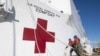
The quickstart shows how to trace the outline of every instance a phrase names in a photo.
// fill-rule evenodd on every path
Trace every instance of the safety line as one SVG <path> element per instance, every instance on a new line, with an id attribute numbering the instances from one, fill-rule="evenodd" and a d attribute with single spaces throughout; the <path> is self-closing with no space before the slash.
<path id="1" fill-rule="evenodd" d="M 35 38 L 36 42 L 36 46 L 37 46 L 39 52 L 39 56 L 41 56 L 40 51 L 40 47 L 39 49 L 38 43 L 36 37 L 36 33 L 34 29 Z M 30 10 L 31 15 L 32 19 L 34 19 L 33 21 L 35 21 L 33 14 L 32 12 L 33 12 L 31 8 L 30 7 L 31 6 L 28 6 Z M 29 1 L 27 0 L 27 4 L 29 5 Z"/>
<path id="2" fill-rule="evenodd" d="M 65 45 L 67 45 L 64 42 L 61 41 L 59 39 L 55 38 L 55 36 L 52 35 L 52 34 L 46 31 L 40 24 L 37 22 L 38 25 L 47 33 L 52 37 L 59 41 L 61 43 Z M 34 22 L 36 22 L 33 14 L 32 11 L 33 12 L 29 4 L 29 1 L 27 0 L 27 3 L 30 10 L 30 11 L 29 13 L 31 14 L 31 16 Z M 38 50 L 40 54 L 40 50 L 39 47 L 38 47 Z M 36 42 L 37 42 L 36 45 L 38 46 L 37 43 L 39 43 L 37 42 L 37 39 Z M 35 39 L 36 39 L 36 36 L 35 36 Z M 49 52 L 49 53 L 51 53 Z M 36 35 L 36 34 L 35 34 Z M 49 50 L 48 50 L 49 51 Z M 50 55 L 51 55 L 51 54 Z"/>

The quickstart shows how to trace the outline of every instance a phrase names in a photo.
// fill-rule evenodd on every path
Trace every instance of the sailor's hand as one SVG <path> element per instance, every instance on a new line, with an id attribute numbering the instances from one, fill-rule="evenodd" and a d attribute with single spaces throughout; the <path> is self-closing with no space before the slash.
<path id="1" fill-rule="evenodd" d="M 68 46 L 65 47 L 68 48 Z"/>

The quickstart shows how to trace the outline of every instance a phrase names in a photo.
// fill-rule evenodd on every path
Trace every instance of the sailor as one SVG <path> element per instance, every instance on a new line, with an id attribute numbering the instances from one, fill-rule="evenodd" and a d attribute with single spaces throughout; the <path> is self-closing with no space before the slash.
<path id="1" fill-rule="evenodd" d="M 80 56 L 75 46 L 74 40 L 73 42 L 70 38 L 69 41 L 68 45 L 72 47 L 70 51 L 70 56 L 72 56 L 72 52 L 75 51 L 75 53 L 79 56 Z M 67 45 L 66 49 L 68 47 Z"/>
<path id="2" fill-rule="evenodd" d="M 76 44 L 80 44 L 80 40 L 75 34 L 74 39 L 74 43 Z"/>
<path id="3" fill-rule="evenodd" d="M 66 46 L 67 49 L 68 47 L 69 46 L 73 46 L 73 42 L 70 37 L 69 40 L 68 46 Z"/>
<path id="4" fill-rule="evenodd" d="M 74 39 L 74 45 L 78 52 L 80 56 L 83 56 L 82 52 L 83 54 L 83 49 L 81 43 L 80 42 L 80 38 L 78 38 L 75 34 Z"/>

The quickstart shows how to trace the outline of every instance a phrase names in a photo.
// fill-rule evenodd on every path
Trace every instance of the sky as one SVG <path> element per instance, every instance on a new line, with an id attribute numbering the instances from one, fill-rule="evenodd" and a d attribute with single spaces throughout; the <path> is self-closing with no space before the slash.
<path id="1" fill-rule="evenodd" d="M 95 41 L 100 42 L 100 0 L 73 0 L 78 11 L 79 11 L 79 15 L 80 15 L 83 26 L 86 31 L 88 39 L 91 41 Z"/>

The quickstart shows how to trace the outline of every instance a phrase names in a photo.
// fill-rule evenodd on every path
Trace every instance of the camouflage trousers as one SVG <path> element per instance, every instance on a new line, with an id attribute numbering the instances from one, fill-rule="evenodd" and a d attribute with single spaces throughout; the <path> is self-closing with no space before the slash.
<path id="1" fill-rule="evenodd" d="M 80 43 L 76 45 L 76 47 L 80 56 L 84 56 L 83 53 L 83 49 L 81 44 Z"/>

